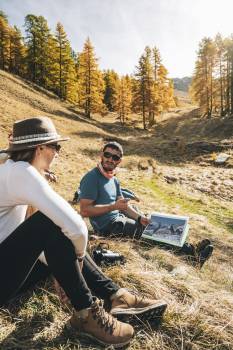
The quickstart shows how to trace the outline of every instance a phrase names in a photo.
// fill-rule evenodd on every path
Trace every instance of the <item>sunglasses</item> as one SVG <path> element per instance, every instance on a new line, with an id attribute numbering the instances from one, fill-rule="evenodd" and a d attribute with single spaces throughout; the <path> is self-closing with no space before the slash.
<path id="1" fill-rule="evenodd" d="M 47 144 L 46 146 L 54 150 L 55 150 L 58 154 L 61 148 L 61 145 L 57 144 Z"/>
<path id="2" fill-rule="evenodd" d="M 104 152 L 103 154 L 105 158 L 110 159 L 108 158 L 112 158 L 113 161 L 118 161 L 122 158 L 121 157 L 115 154 L 113 154 L 109 152 Z"/>

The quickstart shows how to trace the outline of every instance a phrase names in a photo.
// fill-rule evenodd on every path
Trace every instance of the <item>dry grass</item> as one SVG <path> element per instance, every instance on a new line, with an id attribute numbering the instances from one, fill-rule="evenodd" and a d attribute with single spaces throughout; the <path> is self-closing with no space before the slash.
<path id="1" fill-rule="evenodd" d="M 96 164 L 98 151 L 105 139 L 114 138 L 121 139 L 126 149 L 126 157 L 119 174 L 122 184 L 136 191 L 142 200 L 141 207 L 144 211 L 158 210 L 190 215 L 191 223 L 190 240 L 195 241 L 204 235 L 212 239 L 215 246 L 214 256 L 200 272 L 181 257 L 176 256 L 172 253 L 142 242 L 116 241 L 109 242 L 111 248 L 119 251 L 127 257 L 126 266 L 105 268 L 105 272 L 121 285 L 142 292 L 148 296 L 165 299 L 169 305 L 163 322 L 160 328 L 156 329 L 147 324 L 136 324 L 136 336 L 128 348 L 134 350 L 140 349 L 169 350 L 233 350 L 233 276 L 232 259 L 233 237 L 229 226 L 224 224 L 226 216 L 232 222 L 233 205 L 229 202 L 214 201 L 206 195 L 193 193 L 192 189 L 186 194 L 181 186 L 169 185 L 162 180 L 163 164 L 159 163 L 154 171 L 138 171 L 137 162 L 155 157 L 154 148 L 161 145 L 161 139 L 156 140 L 152 132 L 122 128 L 112 115 L 103 119 L 97 116 L 91 121 L 85 120 L 68 105 L 60 103 L 54 96 L 39 92 L 24 82 L 0 71 L 0 147 L 6 146 L 7 135 L 14 120 L 35 115 L 45 114 L 53 119 L 60 132 L 71 137 L 70 141 L 65 144 L 59 160 L 54 165 L 60 181 L 55 186 L 56 190 L 68 200 L 72 199 L 73 193 L 83 174 Z M 87 344 L 73 333 L 69 333 L 64 327 L 65 322 L 69 315 L 68 310 L 63 309 L 52 289 L 50 281 L 38 286 L 4 309 L 0 309 L 0 350 L 23 350 L 44 349 L 48 350 L 99 349 L 94 345 Z M 213 220 L 218 213 L 220 207 L 223 222 Z M 167 120 L 170 129 L 172 122 Z M 171 194 L 177 201 L 171 199 Z"/>

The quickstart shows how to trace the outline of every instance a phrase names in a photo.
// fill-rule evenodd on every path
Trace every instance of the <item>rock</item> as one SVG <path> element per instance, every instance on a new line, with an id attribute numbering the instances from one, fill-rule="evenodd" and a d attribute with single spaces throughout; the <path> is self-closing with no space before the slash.
<path id="1" fill-rule="evenodd" d="M 222 164 L 224 163 L 229 159 L 230 155 L 225 153 L 219 153 L 221 154 L 217 155 L 216 159 L 214 161 L 215 164 Z"/>
<path id="2" fill-rule="evenodd" d="M 203 162 L 203 161 L 199 163 L 199 165 L 205 167 L 205 166 L 209 166 L 210 165 L 206 162 Z"/>
<path id="3" fill-rule="evenodd" d="M 155 159 L 150 158 L 149 160 L 148 158 L 148 163 L 150 164 L 153 169 L 154 172 L 157 168 L 157 163 Z"/>
<path id="4" fill-rule="evenodd" d="M 233 181 L 231 180 L 225 180 L 224 182 L 223 180 L 223 185 L 226 186 L 228 186 L 233 187 Z"/>
<path id="5" fill-rule="evenodd" d="M 219 183 L 219 181 L 215 180 L 213 180 L 212 183 L 212 185 L 218 185 Z"/>
<path id="6" fill-rule="evenodd" d="M 141 160 L 143 161 L 139 161 L 138 165 L 138 169 L 141 170 L 148 170 L 149 166 L 149 164 L 148 160 Z"/>
<path id="7" fill-rule="evenodd" d="M 178 181 L 178 178 L 174 176 L 164 176 L 165 179 L 167 183 L 171 184 L 174 183 Z"/>

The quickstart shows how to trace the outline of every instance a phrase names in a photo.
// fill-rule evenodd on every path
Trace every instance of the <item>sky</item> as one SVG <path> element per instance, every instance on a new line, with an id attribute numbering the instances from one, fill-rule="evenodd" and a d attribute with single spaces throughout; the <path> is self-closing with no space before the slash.
<path id="1" fill-rule="evenodd" d="M 11 25 L 16 25 L 23 31 L 24 18 L 27 14 L 42 15 L 47 19 L 50 28 L 54 33 L 57 21 L 62 23 L 72 47 L 77 52 L 82 50 L 85 40 L 89 37 L 94 46 L 96 55 L 101 69 L 113 69 L 120 75 L 133 73 L 140 57 L 147 45 L 151 47 L 155 46 L 159 49 L 163 63 L 168 70 L 170 78 L 181 77 L 193 75 L 194 67 L 199 43 L 204 36 L 214 38 L 217 33 L 221 33 L 224 37 L 229 36 L 233 33 L 232 15 L 233 11 L 233 0 L 227 0 L 0 0 L 0 9 L 5 12 Z"/>

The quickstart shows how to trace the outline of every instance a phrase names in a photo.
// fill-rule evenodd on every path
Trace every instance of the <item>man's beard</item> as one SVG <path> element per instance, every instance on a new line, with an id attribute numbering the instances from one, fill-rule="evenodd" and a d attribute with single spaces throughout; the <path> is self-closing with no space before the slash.
<path id="1" fill-rule="evenodd" d="M 116 165 L 114 164 L 107 164 L 103 162 L 101 162 L 101 164 L 103 168 L 106 172 L 113 171 L 116 167 Z"/>

